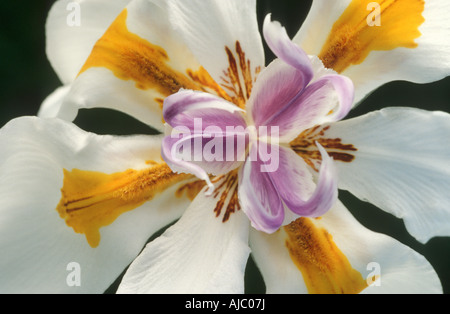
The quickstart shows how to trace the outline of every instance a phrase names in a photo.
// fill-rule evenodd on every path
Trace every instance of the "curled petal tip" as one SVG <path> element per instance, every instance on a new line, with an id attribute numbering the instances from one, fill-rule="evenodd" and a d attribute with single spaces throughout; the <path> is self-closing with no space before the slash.
<path id="1" fill-rule="evenodd" d="M 309 81 L 313 78 L 313 69 L 309 57 L 303 49 L 293 42 L 291 40 L 285 28 L 277 21 L 272 21 L 269 13 L 264 20 L 263 29 L 263 35 L 269 47 L 275 55 L 286 63 L 300 71 L 304 74 L 306 80 Z"/>
<path id="2" fill-rule="evenodd" d="M 207 189 L 206 189 L 204 194 L 207 196 L 210 196 L 214 193 L 215 189 L 214 185 L 212 183 L 209 178 L 205 178 L 205 181 L 207 185 Z"/>

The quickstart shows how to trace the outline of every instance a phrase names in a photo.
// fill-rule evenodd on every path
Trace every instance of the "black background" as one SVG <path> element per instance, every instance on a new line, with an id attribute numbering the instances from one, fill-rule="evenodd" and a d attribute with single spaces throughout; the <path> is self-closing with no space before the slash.
<path id="1" fill-rule="evenodd" d="M 44 27 L 47 14 L 54 1 L 46 0 L 16 0 L 14 1 L 0 1 L 0 128 L 11 119 L 25 115 L 35 115 L 43 99 L 61 84 L 45 56 L 45 31 Z M 403 222 L 367 203 L 360 201 L 348 193 L 341 191 L 340 198 L 360 222 L 370 229 L 390 235 L 425 256 L 433 266 L 440 277 L 445 293 L 450 293 L 450 238 L 434 238 L 424 245 L 417 242 L 406 232 Z M 358 116 L 374 110 L 392 106 L 404 106 L 450 112 L 450 78 L 429 84 L 415 84 L 407 82 L 392 82 L 378 89 L 351 113 L 350 117 Z M 83 129 L 101 134 L 116 134 L 153 133 L 151 129 L 130 117 L 118 112 L 104 109 L 82 110 L 74 122 Z M 258 0 L 258 13 L 260 22 L 267 13 L 273 13 L 273 18 L 281 22 L 287 29 L 291 37 L 298 31 L 307 13 L 312 0 Z M 246 280 L 246 293 L 261 293 L 265 291 L 264 284 L 254 264 L 250 260 Z M 267 50 L 267 61 L 273 57 Z"/>

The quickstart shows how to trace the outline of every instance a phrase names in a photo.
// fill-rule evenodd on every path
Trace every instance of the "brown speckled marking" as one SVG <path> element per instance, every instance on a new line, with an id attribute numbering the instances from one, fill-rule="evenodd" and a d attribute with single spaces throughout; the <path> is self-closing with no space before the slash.
<path id="1" fill-rule="evenodd" d="M 315 143 L 316 141 L 325 148 L 330 157 L 337 161 L 350 163 L 356 158 L 351 152 L 356 152 L 358 149 L 351 144 L 343 144 L 341 138 L 333 138 L 331 139 L 326 137 L 326 131 L 329 131 L 330 126 L 323 127 L 321 126 L 316 126 L 307 130 L 306 130 L 290 143 L 291 148 L 300 156 L 305 160 L 305 162 L 315 170 L 318 172 L 317 163 L 321 161 L 321 155 Z"/>

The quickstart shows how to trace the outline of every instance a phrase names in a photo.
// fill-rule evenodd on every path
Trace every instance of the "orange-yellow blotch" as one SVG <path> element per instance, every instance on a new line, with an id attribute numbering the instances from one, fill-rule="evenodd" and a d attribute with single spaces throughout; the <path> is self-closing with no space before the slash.
<path id="1" fill-rule="evenodd" d="M 126 22 L 128 13 L 126 8 L 116 19 L 101 38 L 97 42 L 92 50 L 91 54 L 82 68 L 79 75 L 93 67 L 103 67 L 112 71 L 115 76 L 123 80 L 132 80 L 136 83 L 136 87 L 143 90 L 154 89 L 158 91 L 164 98 L 177 92 L 182 88 L 198 90 L 199 88 L 189 77 L 180 72 L 175 70 L 168 65 L 169 57 L 166 51 L 159 46 L 155 45 L 133 33 L 128 30 Z"/>
<path id="2" fill-rule="evenodd" d="M 188 175 L 174 174 L 166 164 L 162 163 L 143 170 L 134 170 L 130 169 L 119 173 L 107 174 L 99 172 L 74 169 L 70 171 L 64 169 L 64 178 L 62 191 L 62 197 L 58 205 L 57 210 L 68 226 L 72 227 L 76 233 L 85 234 L 87 241 L 91 247 L 97 247 L 100 242 L 100 233 L 99 229 L 112 223 L 122 214 L 138 207 L 145 202 L 150 200 L 157 194 L 176 183 L 186 178 Z"/>
<path id="3" fill-rule="evenodd" d="M 416 48 L 418 44 L 414 41 L 421 36 L 419 28 L 425 20 L 422 15 L 425 5 L 425 0 L 381 0 L 376 2 L 379 4 L 379 26 L 373 25 L 368 19 L 373 12 L 368 11 L 368 5 L 373 0 L 353 0 L 343 14 L 335 23 L 323 48 L 319 55 L 324 64 L 327 68 L 331 68 L 340 73 L 352 65 L 361 64 L 372 51 L 387 51 L 402 47 L 407 48 Z"/>
<path id="4" fill-rule="evenodd" d="M 331 235 L 324 229 L 316 227 L 313 220 L 306 218 L 301 218 L 284 227 L 287 236 L 286 245 L 292 260 L 301 272 L 309 293 L 316 294 L 353 294 L 358 293 L 367 288 L 367 282 L 357 270 L 353 269 L 346 256 L 342 253 L 333 240 Z"/>
<path id="5" fill-rule="evenodd" d="M 196 71 L 188 69 L 187 73 L 190 78 L 201 86 L 202 91 L 212 93 L 217 95 L 230 102 L 233 102 L 233 100 L 224 90 L 210 75 L 202 66 Z"/>

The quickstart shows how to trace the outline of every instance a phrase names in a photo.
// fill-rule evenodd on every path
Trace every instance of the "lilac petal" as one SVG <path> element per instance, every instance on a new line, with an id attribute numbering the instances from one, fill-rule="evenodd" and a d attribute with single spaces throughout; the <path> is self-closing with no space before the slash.
<path id="1" fill-rule="evenodd" d="M 243 163 L 248 143 L 249 134 L 240 108 L 218 97 L 205 93 L 187 90 L 183 90 L 166 98 L 163 110 L 163 117 L 172 128 L 171 132 L 164 137 L 162 148 L 162 157 L 173 171 L 183 173 L 190 173 L 207 182 L 212 193 L 213 187 L 208 175 L 221 175 L 237 168 Z"/>
<path id="2" fill-rule="evenodd" d="M 247 109 L 251 116 L 256 127 L 263 125 L 267 125 L 267 121 L 269 121 L 287 106 L 291 105 L 293 99 L 296 99 L 308 84 L 302 72 L 301 72 L 278 59 L 274 61 L 259 75 L 258 80 L 253 89 L 251 97 L 247 105 Z"/>
<path id="3" fill-rule="evenodd" d="M 202 133 L 198 134 L 182 133 L 174 133 L 165 137 L 163 141 L 161 154 L 163 159 L 174 172 L 181 173 L 189 173 L 194 175 L 200 179 L 206 181 L 212 189 L 212 185 L 209 179 L 209 174 L 216 175 L 220 175 L 225 174 L 239 167 L 245 160 L 246 151 L 248 144 L 248 134 L 244 133 L 212 134 Z"/>
<path id="4" fill-rule="evenodd" d="M 169 96 L 165 99 L 163 109 L 163 119 L 172 127 L 188 127 L 193 132 L 195 128 L 196 131 L 202 131 L 209 126 L 218 127 L 225 131 L 227 127 L 233 127 L 240 126 L 245 127 L 246 123 L 241 113 L 243 110 L 219 97 L 206 93 L 188 90 L 182 90 L 179 92 Z M 198 121 L 201 121 L 201 128 L 198 130 Z"/>
<path id="5" fill-rule="evenodd" d="M 346 116 L 351 109 L 353 98 L 353 85 L 350 79 L 344 76 L 338 75 L 325 75 L 305 88 L 298 96 L 294 98 L 269 119 L 263 123 L 267 126 L 279 126 L 279 130 L 280 142 L 287 143 L 295 139 L 300 133 L 309 128 L 322 124 L 339 120 Z"/>
<path id="6" fill-rule="evenodd" d="M 322 163 L 320 168 L 318 181 L 314 191 L 310 189 L 314 184 L 302 159 L 291 150 L 280 146 L 279 167 L 277 171 L 271 174 L 272 181 L 282 199 L 288 208 L 297 215 L 304 217 L 319 217 L 326 213 L 335 203 L 337 199 L 337 177 L 334 166 L 333 160 L 328 155 L 324 148 L 318 142 L 316 144 L 322 156 Z"/>
<path id="7" fill-rule="evenodd" d="M 244 165 L 241 169 L 239 175 L 239 188 L 238 192 L 240 204 L 243 211 L 247 216 L 251 222 L 252 226 L 256 229 L 268 233 L 272 233 L 278 230 L 284 221 L 284 206 L 270 177 L 270 173 L 261 171 L 264 164 L 260 158 L 256 158 L 252 160 L 251 156 L 255 154 L 258 148 L 253 145 L 251 151 Z"/>
<path id="8" fill-rule="evenodd" d="M 344 118 L 349 113 L 352 108 L 354 101 L 355 94 L 354 91 L 354 85 L 351 79 L 345 76 L 341 75 L 337 75 L 330 74 L 321 78 L 328 81 L 333 87 L 337 95 L 338 99 L 338 103 L 334 109 L 333 107 L 333 112 L 326 117 L 327 122 L 335 122 L 340 120 Z"/>
<path id="9" fill-rule="evenodd" d="M 184 137 L 180 139 L 175 138 L 170 136 L 166 136 L 163 140 L 161 151 L 161 155 L 163 159 L 168 165 L 174 173 L 189 173 L 194 175 L 200 179 L 205 181 L 210 189 L 211 194 L 214 188 L 212 183 L 209 178 L 208 173 L 200 166 L 192 162 L 187 161 L 180 157 L 175 153 L 178 149 L 178 147 L 183 145 L 183 144 L 195 139 L 195 137 L 201 137 L 201 135 L 194 135 L 190 137 Z"/>
<path id="10" fill-rule="evenodd" d="M 305 81 L 309 82 L 313 78 L 314 74 L 309 57 L 301 48 L 291 41 L 284 27 L 283 28 L 279 22 L 271 22 L 271 14 L 268 14 L 264 20 L 263 29 L 263 33 L 266 41 L 269 47 L 275 55 L 286 63 L 303 73 Z"/>

